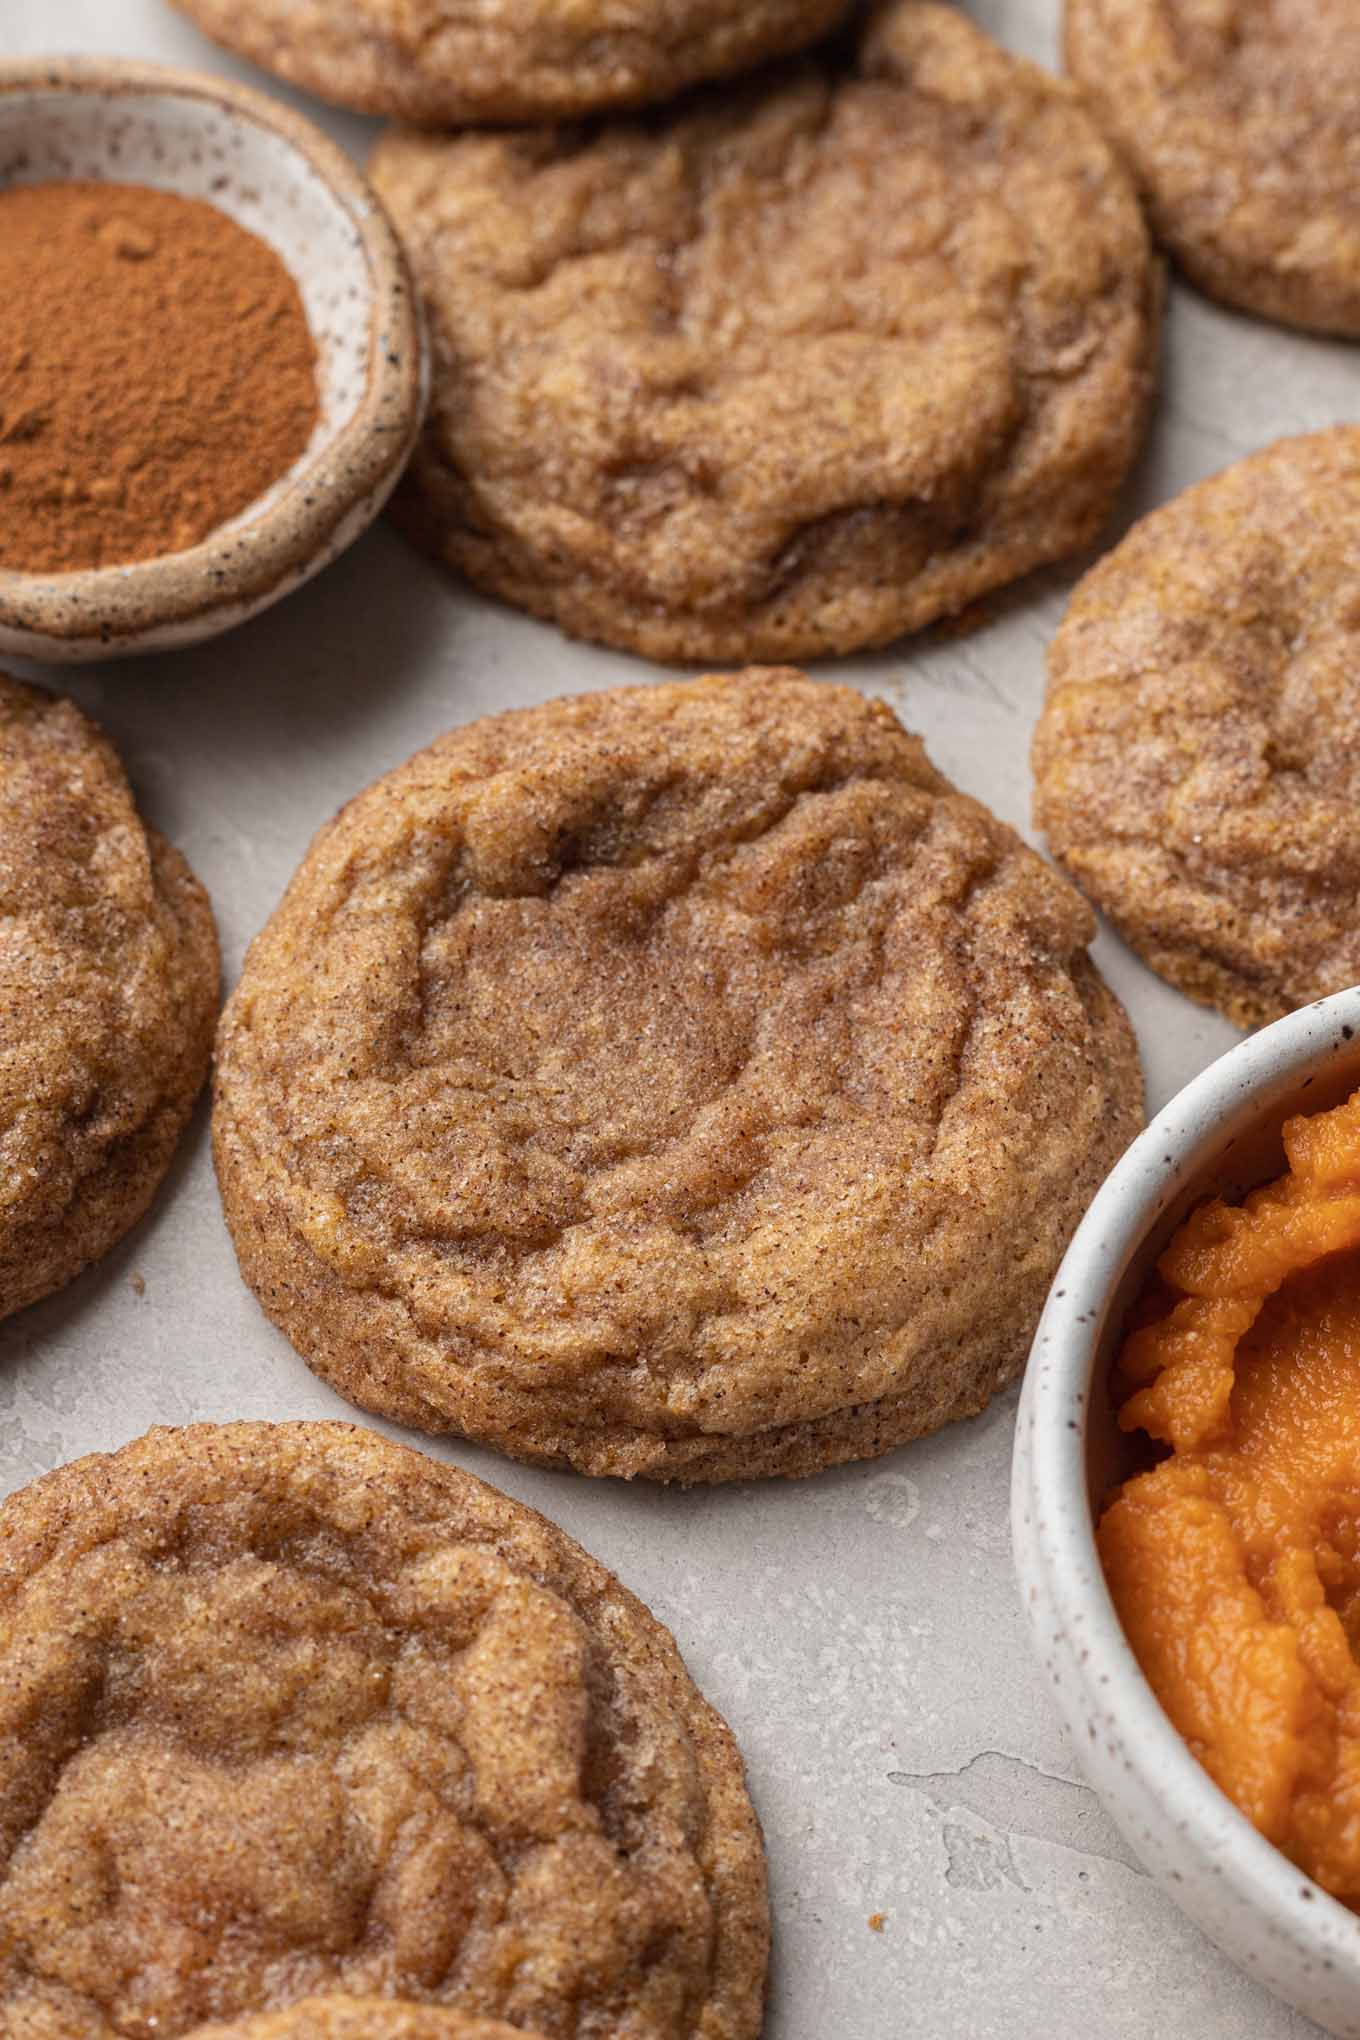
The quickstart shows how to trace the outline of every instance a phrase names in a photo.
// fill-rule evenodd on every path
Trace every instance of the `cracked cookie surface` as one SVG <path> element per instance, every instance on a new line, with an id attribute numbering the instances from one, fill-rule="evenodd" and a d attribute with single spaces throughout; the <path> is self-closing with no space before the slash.
<path id="1" fill-rule="evenodd" d="M 707 1480 L 805 1471 L 885 1449 L 977 1409 L 1019 1369 L 1051 1274 L 1087 1200 L 1139 1123 L 1141 1080 L 1128 1022 L 1085 954 L 1094 919 L 1078 894 L 1008 829 L 948 785 L 884 704 L 786 670 L 574 697 L 456 729 L 350 803 L 318 836 L 271 922 L 252 947 L 220 1032 L 214 1139 L 224 1204 L 244 1274 L 265 1309 L 317 1371 L 355 1402 L 405 1423 L 477 1437 L 519 1457 L 601 1473 Z"/>
<path id="2" fill-rule="evenodd" d="M 1157 233 L 1197 285 L 1227 303 L 1300 328 L 1360 338 L 1360 17 L 1353 0 L 1066 0 L 1066 58 L 1100 119 L 1136 171 Z"/>
<path id="3" fill-rule="evenodd" d="M 387 0 L 173 0 L 216 41 L 325 99 L 363 111 L 448 126 L 580 118 L 598 111 L 666 99 L 701 81 L 729 75 L 810 43 L 846 12 L 847 0 L 626 0 Z"/>
<path id="4" fill-rule="evenodd" d="M 1050 691 L 1034 738 L 1035 816 L 1059 859 L 1153 969 L 1185 992 L 1250 1028 L 1360 980 L 1360 434 L 1347 426 L 1280 442 L 1191 489 L 1147 517 L 1080 583 L 1050 650 Z"/>
<path id="5" fill-rule="evenodd" d="M 156 1431 L 116 1454 L 91 1456 L 45 1477 L 0 1506 L 0 2026 L 9 2040 L 162 2040 L 326 1992 L 391 1996 L 502 2020 L 546 2039 L 749 2040 L 758 2031 L 768 1937 L 762 1845 L 730 1734 L 692 1686 L 670 1636 L 607 1571 L 543 1518 L 458 1470 L 344 1424 L 243 1424 Z M 434 2040 L 428 2024 L 392 2027 L 394 2040 Z"/>
<path id="6" fill-rule="evenodd" d="M 1152 381 L 1161 282 L 1130 179 L 1069 86 L 1006 54 L 954 9 L 925 0 L 896 0 L 873 11 L 859 44 L 637 122 L 486 136 L 395 133 L 378 144 L 370 171 L 402 234 L 430 315 L 435 359 L 433 409 L 401 496 L 400 514 L 418 540 L 481 587 L 578 635 L 675 662 L 805 658 L 886 642 L 1088 542 L 1098 528 L 1139 443 Z"/>
<path id="7" fill-rule="evenodd" d="M 0 1319 L 65 1283 L 111 1247 L 149 1207 L 207 1073 L 218 994 L 218 950 L 210 905 L 181 855 L 139 818 L 125 776 L 109 742 L 74 706 L 0 675 Z"/>
<path id="8" fill-rule="evenodd" d="M 283 2012 L 258 2014 L 224 2025 L 196 2028 L 189 2040 L 542 2040 L 540 2036 L 450 2009 L 375 1998 L 318 1997 L 306 2000 Z"/>

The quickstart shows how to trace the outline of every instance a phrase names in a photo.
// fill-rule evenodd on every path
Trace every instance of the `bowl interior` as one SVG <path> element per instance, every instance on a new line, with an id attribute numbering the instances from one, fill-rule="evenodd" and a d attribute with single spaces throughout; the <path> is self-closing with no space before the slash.
<path id="1" fill-rule="evenodd" d="M 1281 1072 L 1263 1098 L 1248 1092 L 1231 1105 L 1224 1121 L 1200 1136 L 1194 1153 L 1176 1175 L 1176 1188 L 1132 1252 L 1123 1273 L 1111 1292 L 1095 1337 L 1085 1442 L 1087 1487 L 1094 1521 L 1113 1488 L 1149 1461 L 1142 1443 L 1119 1429 L 1109 1386 L 1127 1315 L 1172 1235 L 1195 1206 L 1213 1196 L 1237 1203 L 1253 1189 L 1279 1176 L 1286 1168 L 1282 1134 L 1284 1123 L 1296 1114 L 1324 1111 L 1344 1101 L 1360 1084 L 1360 1038 L 1338 1031 L 1327 1059 L 1319 1068 Z M 1174 1167 L 1175 1116 L 1181 1100 L 1173 1100 L 1149 1132 L 1165 1131 L 1166 1166 Z"/>
<path id="2" fill-rule="evenodd" d="M 373 281 L 362 235 L 350 210 L 303 150 L 237 105 L 178 89 L 127 89 L 54 83 L 0 93 L 0 186 L 76 178 L 142 184 L 211 203 L 268 244 L 289 269 L 298 286 L 317 350 L 321 415 L 307 450 L 267 492 L 212 535 L 218 540 L 259 519 L 333 446 L 361 408 L 370 378 Z"/>

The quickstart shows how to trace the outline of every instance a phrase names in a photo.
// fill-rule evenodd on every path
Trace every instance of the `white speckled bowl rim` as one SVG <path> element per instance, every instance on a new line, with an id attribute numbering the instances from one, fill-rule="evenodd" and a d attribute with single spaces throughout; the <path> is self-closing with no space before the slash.
<path id="1" fill-rule="evenodd" d="M 265 94 L 214 76 L 134 61 L 56 57 L 0 63 L 0 115 L 13 99 L 84 96 L 135 105 L 143 118 L 161 100 L 182 120 L 185 109 L 202 109 L 204 123 L 251 123 L 300 157 L 299 170 L 322 185 L 355 235 L 369 292 L 359 309 L 367 328 L 362 388 L 338 429 L 319 428 L 307 450 L 263 496 L 196 546 L 146 561 L 61 574 L 30 574 L 0 568 L 0 651 L 42 660 L 88 660 L 177 646 L 214 635 L 259 612 L 333 560 L 376 516 L 394 488 L 414 444 L 428 399 L 429 367 L 423 324 L 403 251 L 379 201 L 352 161 L 310 122 Z M 181 181 L 171 172 L 148 180 L 176 190 Z"/>
<path id="2" fill-rule="evenodd" d="M 1309 1880 L 1252 1827 L 1202 1769 L 1164 1714 L 1127 1644 L 1107 1589 L 1094 1542 L 1091 1459 L 1094 1426 L 1113 1422 L 1093 1404 L 1093 1390 L 1105 1381 L 1119 1326 L 1145 1269 L 1186 1207 L 1231 1172 L 1229 1153 L 1242 1142 L 1269 1137 L 1292 1111 L 1324 1108 L 1360 1083 L 1360 991 L 1357 986 L 1299 1011 L 1239 1044 L 1186 1087 L 1128 1150 L 1096 1196 L 1059 1270 L 1034 1342 L 1019 1413 L 1012 1481 L 1012 1536 L 1020 1588 L 1036 1646 L 1083 1767 L 1130 1846 L 1173 1898 L 1220 1947 L 1277 1994 L 1339 2036 L 1360 2037 L 1360 1919 Z"/>

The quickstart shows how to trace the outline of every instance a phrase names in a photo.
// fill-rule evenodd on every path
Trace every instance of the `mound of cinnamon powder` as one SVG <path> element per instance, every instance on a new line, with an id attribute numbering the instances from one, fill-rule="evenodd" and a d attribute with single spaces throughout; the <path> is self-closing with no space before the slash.
<path id="1" fill-rule="evenodd" d="M 71 180 L 0 191 L 0 567 L 47 573 L 130 562 L 191 547 L 258 498 L 305 450 L 319 416 L 316 352 L 297 286 L 277 254 L 211 204 L 140 186 Z"/>

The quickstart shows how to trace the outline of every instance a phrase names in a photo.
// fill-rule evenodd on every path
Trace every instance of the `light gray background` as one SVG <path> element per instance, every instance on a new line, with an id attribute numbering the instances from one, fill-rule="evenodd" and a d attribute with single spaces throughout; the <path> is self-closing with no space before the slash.
<path id="1" fill-rule="evenodd" d="M 472 1448 L 432 1446 L 544 1510 L 614 1568 L 674 1630 L 697 1680 L 738 1734 L 769 1843 L 776 1936 L 768 2040 L 1089 2040 L 1301 2037 L 1316 2030 L 1235 1972 L 1149 1883 L 1083 1783 L 1031 1661 L 1011 1572 L 1006 1518 L 1014 1391 L 976 1421 L 881 1461 L 800 1483 L 681 1493 L 534 1473 Z M 36 676 L 73 692 L 118 742 L 147 812 L 184 850 L 214 896 L 230 981 L 318 825 L 343 799 L 446 727 L 491 710 L 648 676 L 641 662 L 569 644 L 552 631 L 473 597 L 379 528 L 309 589 L 217 645 L 136 663 Z M 239 1280 L 217 1202 L 201 1111 L 155 1213 L 108 1261 L 61 1294 L 0 1326 L 0 1491 L 84 1451 L 116 1445 L 160 1421 L 350 1415 L 267 1324 Z M 1178 286 L 1171 297 L 1161 404 L 1119 523 L 1273 437 L 1343 419 L 1357 410 L 1358 353 L 1231 317 Z M 1031 581 L 974 636 L 820 668 L 885 695 L 953 778 L 1023 830 L 1029 822 L 1028 740 L 1042 690 L 1044 652 L 1074 575 Z M 158 0 L 0 0 L 0 47 L 7 56 L 74 51 L 134 54 L 267 81 L 218 53 Z M 1138 1025 L 1153 1109 L 1236 1038 L 1234 1030 L 1161 986 L 1106 932 L 1097 955 Z M 1059 0 L 973 0 L 973 14 L 1014 50 L 1054 63 Z M 362 155 L 373 127 L 289 95 Z"/>

